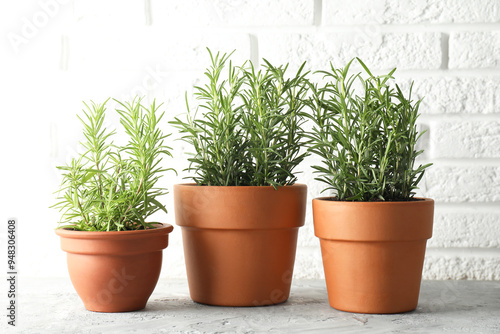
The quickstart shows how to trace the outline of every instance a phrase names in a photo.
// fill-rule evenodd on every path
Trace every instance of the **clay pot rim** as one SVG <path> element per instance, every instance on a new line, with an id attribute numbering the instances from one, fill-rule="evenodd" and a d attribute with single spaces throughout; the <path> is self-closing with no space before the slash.
<path id="1" fill-rule="evenodd" d="M 61 237 L 65 238 L 78 239 L 105 239 L 128 238 L 133 238 L 150 237 L 156 235 L 167 234 L 173 231 L 173 227 L 171 224 L 163 223 L 157 223 L 153 225 L 158 227 L 155 228 L 144 230 L 111 231 L 82 231 L 74 230 L 67 228 L 56 229 L 55 233 Z"/>
<path id="2" fill-rule="evenodd" d="M 434 199 L 424 198 L 419 201 L 365 202 L 328 201 L 324 199 L 313 199 L 313 211 L 315 235 L 321 239 L 368 242 L 425 240 L 432 237 L 432 233 L 434 206 Z"/>
<path id="3" fill-rule="evenodd" d="M 383 206 L 381 205 L 390 206 L 397 206 L 420 205 L 427 205 L 434 202 L 434 200 L 430 198 L 420 197 L 413 197 L 417 200 L 403 201 L 340 201 L 336 200 L 334 201 L 330 200 L 335 196 L 329 196 L 327 197 L 319 197 L 312 199 L 315 201 L 330 202 L 335 205 L 354 206 Z"/>
<path id="4" fill-rule="evenodd" d="M 189 226 L 199 228 L 208 228 L 216 230 L 248 230 L 292 228 L 303 226 L 304 222 L 305 209 L 307 201 L 307 184 L 296 184 L 289 186 L 280 187 L 276 190 L 271 186 L 199 186 L 194 183 L 174 185 L 174 195 L 176 222 L 178 226 L 184 227 Z M 287 210 L 285 214 L 282 210 Z"/>

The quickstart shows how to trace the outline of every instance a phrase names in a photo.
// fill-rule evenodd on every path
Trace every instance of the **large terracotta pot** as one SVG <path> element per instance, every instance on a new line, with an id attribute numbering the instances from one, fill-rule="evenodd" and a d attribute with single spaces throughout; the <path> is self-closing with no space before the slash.
<path id="1" fill-rule="evenodd" d="M 91 311 L 102 312 L 121 312 L 137 310 L 144 308 L 157 283 L 160 274 L 162 262 L 162 250 L 168 246 L 168 234 L 173 230 L 173 226 L 168 224 L 158 224 L 156 228 L 146 230 L 111 232 L 85 232 L 66 229 L 59 229 L 55 231 L 61 238 L 61 248 L 67 252 L 68 269 L 72 283 L 87 309 Z"/>
<path id="2" fill-rule="evenodd" d="M 174 186 L 174 194 L 176 223 L 182 227 L 183 240 L 190 295 L 193 300 L 204 304 L 230 306 L 254 306 L 275 304 L 287 301 L 289 294 L 294 264 L 298 230 L 304 224 L 307 186 L 302 184 L 280 187 L 276 190 L 269 186 L 199 186 L 192 184 L 179 184 Z"/>
<path id="3" fill-rule="evenodd" d="M 335 201 L 330 198 L 318 198 L 313 200 L 313 210 L 315 234 L 320 240 L 329 301 L 331 306 L 342 311 L 365 313 L 399 313 L 413 310 L 417 308 L 426 243 L 432 235 L 434 201 L 430 199 L 402 202 L 357 202 Z"/>

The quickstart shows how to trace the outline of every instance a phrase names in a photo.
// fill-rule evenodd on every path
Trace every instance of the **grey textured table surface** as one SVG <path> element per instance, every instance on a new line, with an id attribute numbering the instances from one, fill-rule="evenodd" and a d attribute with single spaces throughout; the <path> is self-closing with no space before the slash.
<path id="1" fill-rule="evenodd" d="M 97 313 L 86 311 L 68 279 L 25 279 L 21 277 L 19 283 L 19 303 L 18 324 L 15 329 L 9 326 L 5 332 L 6 320 L 2 320 L 2 333 L 265 333 L 463 333 L 500 333 L 500 281 L 423 281 L 421 291 L 419 305 L 415 311 L 403 314 L 381 315 L 352 314 L 335 310 L 329 306 L 324 280 L 311 280 L 293 281 L 291 297 L 285 304 L 265 307 L 237 308 L 208 306 L 195 303 L 189 298 L 187 282 L 182 280 L 161 279 L 146 308 L 136 312 L 112 314 Z"/>

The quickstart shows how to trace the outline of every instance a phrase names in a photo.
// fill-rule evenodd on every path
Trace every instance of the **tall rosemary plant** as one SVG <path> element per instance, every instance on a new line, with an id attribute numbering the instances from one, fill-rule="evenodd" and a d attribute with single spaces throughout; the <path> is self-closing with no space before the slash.
<path id="1" fill-rule="evenodd" d="M 131 230 L 151 228 L 153 223 L 146 220 L 149 216 L 159 210 L 166 212 L 165 208 L 156 198 L 167 193 L 166 189 L 154 187 L 166 169 L 160 165 L 164 155 L 170 155 L 171 148 L 163 144 L 168 135 L 164 135 L 158 127 L 164 113 L 158 114 L 159 107 L 154 101 L 149 108 L 142 105 L 140 99 L 125 103 L 115 100 L 119 106 L 117 110 L 120 116 L 120 122 L 129 138 L 128 143 L 124 146 L 117 146 L 111 140 L 116 130 L 108 130 L 104 125 L 107 99 L 103 104 L 86 104 L 82 116 L 78 116 L 83 126 L 83 132 L 85 139 L 81 144 L 85 150 L 78 158 L 74 158 L 69 165 L 57 167 L 64 172 L 58 196 L 58 201 L 54 206 L 62 212 L 60 227 L 66 227 L 84 231 L 110 231 Z"/>
<path id="2" fill-rule="evenodd" d="M 263 69 L 257 70 L 251 62 L 235 68 L 229 60 L 230 55 L 218 53 L 214 55 L 209 51 L 212 66 L 205 72 L 207 83 L 203 86 L 197 86 L 195 95 L 200 104 L 197 110 L 193 111 L 189 108 L 185 119 L 176 118 L 171 123 L 178 128 L 183 135 L 182 139 L 192 145 L 195 152 L 189 159 L 190 163 L 188 170 L 192 170 L 196 174 L 192 178 L 198 185 L 221 186 L 271 186 L 275 187 L 293 184 L 297 179 L 294 170 L 307 154 L 306 150 L 301 149 L 305 140 L 305 136 L 302 126 L 305 120 L 303 109 L 306 105 L 306 95 L 308 88 L 307 73 L 303 73 L 304 64 L 292 78 L 286 78 L 287 65 L 276 67 L 264 60 Z"/>
<path id="3" fill-rule="evenodd" d="M 411 87 L 407 98 L 398 85 L 391 86 L 390 81 L 393 77 L 394 69 L 386 75 L 374 76 L 362 61 L 357 58 L 367 75 L 366 79 L 359 74 L 350 75 L 349 70 L 352 60 L 344 68 L 338 69 L 331 66 L 331 71 L 320 71 L 328 81 L 323 87 L 311 86 L 313 92 L 311 102 L 313 113 L 309 116 L 314 122 L 313 130 L 309 135 L 311 142 L 310 150 L 322 159 L 322 165 L 312 166 L 318 175 L 317 180 L 324 182 L 327 186 L 324 190 L 331 189 L 336 191 L 338 200 L 372 201 L 376 200 L 391 201 L 410 200 L 414 195 L 414 191 L 422 178 L 425 170 L 430 164 L 415 166 L 415 159 L 423 152 L 417 150 L 416 143 L 423 133 L 418 133 L 416 124 L 420 102 L 411 100 Z M 356 80 L 361 84 L 362 92 L 356 94 L 354 88 Z"/>

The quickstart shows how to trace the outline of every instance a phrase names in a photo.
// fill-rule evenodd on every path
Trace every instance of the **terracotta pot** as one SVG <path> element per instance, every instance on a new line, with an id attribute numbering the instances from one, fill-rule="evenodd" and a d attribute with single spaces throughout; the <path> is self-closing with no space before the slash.
<path id="1" fill-rule="evenodd" d="M 344 311 L 362 313 L 399 313 L 413 310 L 417 308 L 426 243 L 432 235 L 434 201 L 430 199 L 421 199 L 417 201 L 399 202 L 357 202 L 333 201 L 328 198 L 318 198 L 313 200 L 313 210 L 315 234 L 320 240 L 329 301 L 332 307 Z"/>
<path id="2" fill-rule="evenodd" d="M 162 262 L 162 250 L 168 246 L 168 234 L 173 230 L 173 226 L 168 224 L 158 224 L 158 228 L 146 230 L 111 232 L 85 232 L 66 229 L 59 229 L 55 231 L 61 238 L 61 248 L 67 252 L 68 269 L 72 283 L 87 309 L 91 311 L 102 312 L 121 312 L 137 310 L 144 308 L 157 283 L 160 274 Z"/>
<path id="3" fill-rule="evenodd" d="M 307 186 L 303 184 L 281 187 L 276 190 L 269 186 L 199 186 L 192 184 L 179 184 L 174 186 L 174 194 L 176 223 L 182 227 L 183 240 L 190 295 L 193 300 L 204 304 L 230 306 L 255 306 L 277 304 L 286 301 L 289 295 L 294 264 L 298 230 L 304 224 Z"/>

